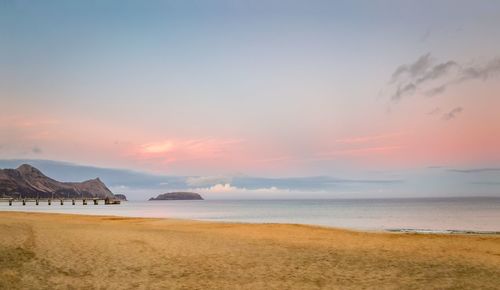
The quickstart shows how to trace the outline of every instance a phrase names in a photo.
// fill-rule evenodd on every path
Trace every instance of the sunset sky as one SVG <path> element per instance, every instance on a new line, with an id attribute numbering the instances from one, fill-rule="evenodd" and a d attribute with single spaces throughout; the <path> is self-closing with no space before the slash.
<path id="1" fill-rule="evenodd" d="M 103 168 L 117 168 L 164 176 L 230 177 L 251 176 L 278 179 L 261 185 L 267 189 L 290 190 L 292 185 L 279 183 L 283 178 L 325 176 L 354 179 L 401 180 L 407 175 L 443 179 L 432 172 L 441 168 L 465 175 L 474 172 L 491 174 L 471 181 L 470 190 L 488 194 L 500 192 L 500 1 L 111 1 L 26 1 L 0 0 L 0 159 L 61 161 Z M 218 181 L 202 185 L 217 191 L 229 191 L 235 183 Z M 463 180 L 463 176 L 452 175 L 449 180 Z"/>

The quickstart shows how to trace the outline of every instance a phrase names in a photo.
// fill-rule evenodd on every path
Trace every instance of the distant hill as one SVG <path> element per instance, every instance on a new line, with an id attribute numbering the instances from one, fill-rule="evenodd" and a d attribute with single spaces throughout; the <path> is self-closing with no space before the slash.
<path id="1" fill-rule="evenodd" d="M 115 197 L 116 198 L 123 201 L 127 201 L 127 197 L 123 194 L 116 194 L 114 195 Z"/>
<path id="2" fill-rule="evenodd" d="M 89 180 L 81 182 L 60 182 L 46 176 L 39 170 L 29 164 L 24 164 L 15 169 L 4 169 L 0 170 L 0 197 L 38 197 L 42 198 L 53 197 L 88 197 L 111 198 L 116 198 L 113 194 L 99 178 Z"/>
<path id="3" fill-rule="evenodd" d="M 151 201 L 156 200 L 203 200 L 203 199 L 200 194 L 189 192 L 169 192 L 171 193 L 166 193 L 158 195 L 156 198 L 152 198 L 148 199 Z"/>

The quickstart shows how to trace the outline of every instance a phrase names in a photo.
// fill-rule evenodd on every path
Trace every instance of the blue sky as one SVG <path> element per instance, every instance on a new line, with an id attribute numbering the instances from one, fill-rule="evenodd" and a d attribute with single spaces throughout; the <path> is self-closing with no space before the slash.
<path id="1" fill-rule="evenodd" d="M 105 168 L 120 168 L 164 176 L 196 176 L 219 177 L 254 176 L 265 178 L 285 178 L 325 176 L 350 179 L 388 179 L 384 171 L 404 176 L 409 172 L 421 172 L 424 176 L 435 174 L 429 167 L 460 168 L 496 168 L 500 166 L 500 118 L 498 113 L 500 82 L 500 3 L 492 1 L 6 1 L 0 1 L 0 97 L 2 112 L 0 119 L 0 159 L 44 159 Z M 467 190 L 490 193 L 500 188 L 490 182 Z M 448 194 L 446 186 L 439 194 Z"/>

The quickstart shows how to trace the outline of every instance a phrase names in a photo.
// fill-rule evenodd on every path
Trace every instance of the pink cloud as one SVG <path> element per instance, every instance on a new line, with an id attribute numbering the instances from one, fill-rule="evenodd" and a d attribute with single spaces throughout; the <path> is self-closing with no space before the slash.
<path id="1" fill-rule="evenodd" d="M 339 143 L 351 144 L 355 143 L 365 143 L 374 141 L 378 141 L 388 139 L 395 137 L 398 137 L 404 134 L 402 133 L 389 133 L 387 134 L 374 135 L 364 136 L 354 137 L 342 139 L 339 139 L 334 142 Z"/>
<path id="2" fill-rule="evenodd" d="M 149 153 L 154 154 L 158 154 L 165 153 L 171 151 L 174 147 L 174 145 L 172 141 L 164 141 L 162 142 L 150 143 L 142 145 L 142 152 L 147 154 Z"/>
<path id="3" fill-rule="evenodd" d="M 34 128 L 32 129 L 43 128 L 47 127 L 60 124 L 59 120 L 52 118 L 48 118 L 41 116 L 37 115 L 36 117 L 17 115 L 5 115 L 0 117 L 0 126 L 5 127 L 12 128 L 25 129 Z"/>
<path id="4" fill-rule="evenodd" d="M 137 154 L 142 159 L 159 159 L 165 162 L 185 161 L 189 160 L 210 159 L 219 158 L 225 153 L 230 152 L 235 145 L 241 143 L 242 139 L 226 139 L 204 138 L 199 139 L 171 139 L 147 143 L 140 145 Z"/>
<path id="5" fill-rule="evenodd" d="M 395 151 L 399 150 L 403 147 L 399 146 L 379 146 L 375 147 L 371 147 L 351 149 L 345 149 L 330 151 L 331 152 L 320 153 L 319 156 L 327 157 L 330 156 L 347 155 L 352 156 L 363 155 L 386 154 Z"/>

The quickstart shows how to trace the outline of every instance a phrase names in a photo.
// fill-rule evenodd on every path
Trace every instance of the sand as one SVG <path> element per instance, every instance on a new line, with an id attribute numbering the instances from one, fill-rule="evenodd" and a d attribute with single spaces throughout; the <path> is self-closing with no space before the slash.
<path id="1" fill-rule="evenodd" d="M 498 289 L 500 285 L 500 236 L 385 233 L 371 233 L 298 225 L 264 224 L 235 224 L 174 220 L 32 213 L 0 212 L 0 289 L 321 289 L 430 289 L 437 288 Z"/>

